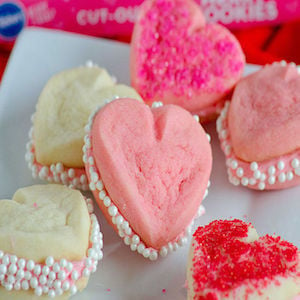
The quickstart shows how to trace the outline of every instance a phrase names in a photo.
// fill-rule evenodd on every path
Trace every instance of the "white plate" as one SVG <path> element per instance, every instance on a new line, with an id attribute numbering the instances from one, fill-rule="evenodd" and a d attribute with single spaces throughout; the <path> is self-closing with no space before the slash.
<path id="1" fill-rule="evenodd" d="M 10 198 L 17 188 L 40 182 L 32 179 L 24 159 L 25 145 L 28 140 L 28 131 L 30 127 L 30 117 L 34 110 L 37 99 L 44 85 L 50 76 L 62 70 L 84 64 L 87 60 L 91 59 L 117 77 L 119 82 L 129 83 L 129 49 L 127 45 L 115 42 L 59 32 L 37 29 L 27 29 L 20 36 L 9 61 L 2 83 L 0 94 L 0 198 Z M 181 300 L 186 299 L 185 282 L 185 272 L 188 247 L 181 248 L 177 252 L 155 262 L 151 262 L 136 254 L 123 244 L 117 235 L 107 224 L 103 216 L 98 212 L 99 218 L 104 236 L 104 258 L 97 271 L 90 279 L 87 289 L 73 298 L 74 300 L 123 299 L 127 300 L 142 299 L 164 299 Z M 199 225 L 206 224 L 214 219 L 234 217 L 249 220 L 254 224 L 260 234 L 271 234 L 276 233 L 300 247 L 300 187 L 292 188 L 283 191 L 259 192 L 231 185 L 228 181 L 225 166 L 224 156 L 220 149 L 215 130 L 215 124 L 210 124 L 207 128 L 212 137 L 213 154 L 214 160 L 211 180 L 212 184 L 207 198 L 204 203 L 207 213 L 195 223 Z M 246 72 L 256 70 L 256 66 L 247 66 Z"/>

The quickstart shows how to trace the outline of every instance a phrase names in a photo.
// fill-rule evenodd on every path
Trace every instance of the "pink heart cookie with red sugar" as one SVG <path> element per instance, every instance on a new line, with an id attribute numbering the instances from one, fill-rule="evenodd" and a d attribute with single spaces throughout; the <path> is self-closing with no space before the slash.
<path id="1" fill-rule="evenodd" d="M 226 106 L 219 119 L 217 127 L 222 147 L 226 155 L 230 181 L 236 185 L 240 183 L 251 188 L 260 189 L 280 189 L 296 185 L 300 183 L 300 96 L 300 79 L 299 72 L 293 63 L 287 64 L 283 62 L 266 66 L 257 72 L 246 77 L 238 83 L 232 97 L 231 103 Z"/>
<path id="2" fill-rule="evenodd" d="M 194 119 L 190 113 L 175 105 L 168 105 L 151 109 L 146 105 L 131 99 L 123 99 L 113 101 L 97 112 L 87 127 L 88 133 L 85 139 L 84 158 L 91 189 L 99 205 L 107 219 L 133 251 L 137 250 L 146 257 L 156 260 L 159 251 L 163 257 L 168 251 L 186 242 L 185 234 L 187 229 L 195 217 L 205 195 L 211 170 L 212 160 L 211 148 L 206 133 L 198 122 Z"/>
<path id="3" fill-rule="evenodd" d="M 165 104 L 173 103 L 179 105 L 192 112 L 199 115 L 202 121 L 210 118 L 221 110 L 225 98 L 242 75 L 245 61 L 244 55 L 236 38 L 223 26 L 216 24 L 206 24 L 205 19 L 198 5 L 192 0 L 149 0 L 144 2 L 140 9 L 140 13 L 134 28 L 131 46 L 131 76 L 132 84 L 139 92 L 146 102 L 161 101 Z"/>
<path id="4" fill-rule="evenodd" d="M 259 238 L 253 226 L 240 220 L 217 220 L 212 222 L 208 225 L 197 229 L 193 236 L 187 271 L 188 283 L 188 299 L 206 300 L 221 299 L 247 299 L 252 300 L 256 299 L 291 300 L 300 295 L 300 253 L 297 247 L 279 237 L 266 235 Z"/>

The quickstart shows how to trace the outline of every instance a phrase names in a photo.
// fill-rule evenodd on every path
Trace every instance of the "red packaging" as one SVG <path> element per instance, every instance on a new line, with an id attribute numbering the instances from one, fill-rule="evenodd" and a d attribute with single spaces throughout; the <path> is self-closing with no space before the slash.
<path id="1" fill-rule="evenodd" d="M 58 29 L 95 36 L 110 37 L 130 37 L 135 19 L 137 15 L 139 6 L 143 0 L 71 0 L 0 0 L 0 44 L 11 45 L 11 43 L 25 26 L 35 26 Z M 279 23 L 296 18 L 300 17 L 300 1 L 292 0 L 196 0 L 202 8 L 209 22 L 219 22 L 230 28 L 243 28 L 258 25 Z"/>

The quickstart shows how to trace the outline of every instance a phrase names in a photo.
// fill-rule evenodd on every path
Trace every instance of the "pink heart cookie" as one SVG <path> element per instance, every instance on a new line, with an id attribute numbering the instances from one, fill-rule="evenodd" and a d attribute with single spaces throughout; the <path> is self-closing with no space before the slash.
<path id="1" fill-rule="evenodd" d="M 230 180 L 235 185 L 241 184 L 255 189 L 280 189 L 300 184 L 300 123 L 299 119 L 300 111 L 300 79 L 299 72 L 293 63 L 288 65 L 283 61 L 281 64 L 277 63 L 265 67 L 259 71 L 242 79 L 237 85 L 230 104 L 226 105 L 217 122 L 217 128 L 222 148 L 225 152 Z"/>
<path id="2" fill-rule="evenodd" d="M 166 104 L 172 103 L 179 105 L 192 112 L 199 115 L 202 121 L 218 113 L 224 104 L 224 98 L 231 90 L 242 75 L 245 60 L 244 55 L 236 38 L 223 26 L 216 24 L 206 24 L 205 19 L 198 5 L 193 0 L 147 0 L 141 7 L 139 17 L 135 25 L 131 46 L 131 76 L 132 84 L 147 102 L 160 101 Z"/>
<path id="3" fill-rule="evenodd" d="M 199 227 L 194 234 L 191 247 L 187 272 L 188 282 L 188 299 L 206 300 L 221 299 L 253 299 L 291 300 L 295 297 L 300 294 L 300 253 L 296 246 L 278 237 L 268 235 L 259 237 L 252 225 L 239 220 L 217 220 L 204 227 Z"/>
<path id="4" fill-rule="evenodd" d="M 196 215 L 206 191 L 211 170 L 212 159 L 211 148 L 205 132 L 202 128 L 188 112 L 178 106 L 170 105 L 151 109 L 146 105 L 131 99 L 123 99 L 113 101 L 97 112 L 91 123 L 87 128 L 89 132 L 85 139 L 84 156 L 87 174 L 90 181 L 90 187 L 100 207 L 113 227 L 130 247 L 152 260 L 156 259 L 159 250 L 163 256 L 174 246 L 176 248 L 185 241 L 184 234 Z"/>

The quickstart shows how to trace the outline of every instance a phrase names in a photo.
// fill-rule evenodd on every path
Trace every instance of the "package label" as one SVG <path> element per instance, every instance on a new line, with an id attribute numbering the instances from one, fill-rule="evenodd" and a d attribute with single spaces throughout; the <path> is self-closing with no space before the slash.
<path id="1" fill-rule="evenodd" d="M 121 37 L 129 37 L 133 29 L 133 25 L 138 13 L 139 7 L 143 0 L 74 0 L 0 0 L 0 42 L 12 42 L 25 26 L 35 26 L 58 29 L 95 36 L 110 37 L 118 36 Z M 218 22 L 226 26 L 231 29 L 248 27 L 257 25 L 276 24 L 297 18 L 300 18 L 300 1 L 296 0 L 195 0 L 201 7 L 206 17 L 208 22 Z"/>

